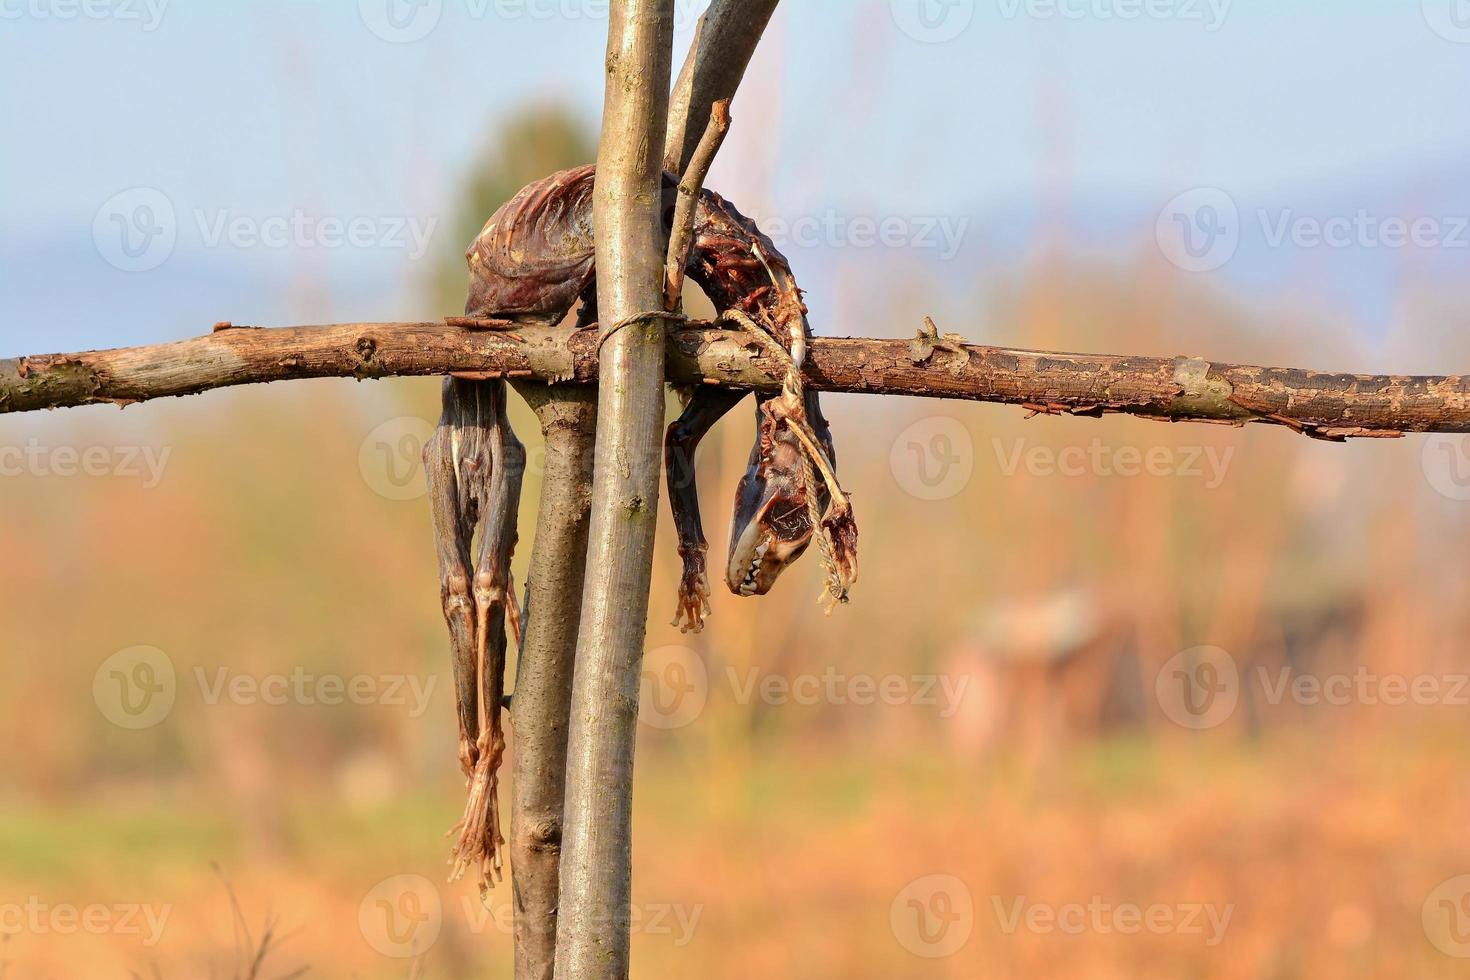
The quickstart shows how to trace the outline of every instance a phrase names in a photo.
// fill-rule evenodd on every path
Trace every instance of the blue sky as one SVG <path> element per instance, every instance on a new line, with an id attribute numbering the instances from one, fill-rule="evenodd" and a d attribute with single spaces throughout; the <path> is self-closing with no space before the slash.
<path id="1" fill-rule="evenodd" d="M 427 264 L 465 244 L 447 241 L 450 212 L 464 169 L 504 116 L 530 100 L 566 100 L 594 125 L 600 111 L 605 21 L 597 0 L 91 0 L 87 17 L 76 0 L 0 0 L 0 354 L 132 343 L 195 334 L 220 317 L 260 323 L 428 315 L 421 288 Z M 1079 248 L 1132 248 L 1168 200 L 1197 187 L 1223 188 L 1245 217 L 1240 259 L 1210 274 L 1237 290 L 1287 288 L 1302 249 L 1277 245 L 1261 253 L 1256 208 L 1329 217 L 1365 207 L 1408 218 L 1470 213 L 1461 182 L 1470 159 L 1470 0 L 785 0 L 735 109 L 736 126 L 711 182 L 759 216 L 904 218 L 911 238 L 920 220 L 979 221 L 942 270 L 957 281 L 1025 258 L 1036 212 L 1061 199 Z M 128 272 L 106 255 L 107 202 L 138 187 L 161 193 L 175 213 L 176 242 L 157 268 Z M 1406 253 L 1359 243 L 1306 260 L 1346 263 L 1352 279 L 1391 277 Z M 1466 257 L 1450 244 L 1417 256 L 1464 281 Z M 817 293 L 837 248 L 830 235 L 810 246 Z M 357 244 L 337 245 L 321 221 L 366 221 Z M 313 226 L 263 246 L 262 232 L 295 214 Z M 387 3 L 420 39 L 384 40 Z M 694 12 L 680 0 L 680 58 Z M 1382 314 L 1382 298 L 1364 297 L 1363 317 Z"/>

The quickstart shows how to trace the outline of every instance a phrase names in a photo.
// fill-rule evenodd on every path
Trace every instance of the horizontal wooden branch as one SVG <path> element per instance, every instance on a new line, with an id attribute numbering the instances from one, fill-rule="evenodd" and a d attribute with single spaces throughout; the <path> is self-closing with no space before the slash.
<path id="1" fill-rule="evenodd" d="M 1296 369 L 1234 365 L 1191 358 L 1049 353 L 969 344 L 929 328 L 910 340 L 818 338 L 810 346 L 805 379 L 815 390 L 959 399 L 1020 405 L 1037 412 L 1095 415 L 1114 412 L 1161 420 L 1227 423 L 1268 422 L 1322 439 L 1393 436 L 1408 432 L 1470 432 L 1470 378 L 1334 374 Z M 596 331 L 524 322 L 492 330 L 476 329 L 457 319 L 446 322 L 368 323 L 308 327 L 258 328 L 222 326 L 209 336 L 154 346 L 0 360 L 0 414 L 100 403 L 125 404 L 231 386 L 299 378 L 421 376 L 451 373 L 591 383 L 597 378 Z M 670 382 L 761 389 L 779 388 L 781 366 L 744 334 L 705 324 L 693 324 L 670 334 L 667 368 Z"/>

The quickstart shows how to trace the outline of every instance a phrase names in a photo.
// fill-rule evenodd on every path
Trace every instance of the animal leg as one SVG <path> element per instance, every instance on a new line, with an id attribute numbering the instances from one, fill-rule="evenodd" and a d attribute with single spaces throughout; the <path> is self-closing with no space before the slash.
<path id="1" fill-rule="evenodd" d="M 498 812 L 498 771 L 505 749 L 501 718 L 508 623 L 517 628 L 519 617 L 510 574 L 525 456 L 507 421 L 505 383 L 450 379 L 444 389 L 444 416 L 426 453 L 436 531 L 439 540 L 446 619 L 450 626 L 461 740 L 460 757 L 468 779 L 468 800 L 454 849 L 454 879 L 472 865 L 480 872 L 482 885 L 500 877 L 502 836 Z M 478 530 L 478 556 L 471 579 L 469 553 Z"/>
<path id="2" fill-rule="evenodd" d="M 464 402 L 464 383 L 446 379 L 443 388 L 443 414 L 423 452 L 440 575 L 441 606 L 449 630 L 459 732 L 459 757 L 466 777 L 472 773 L 478 756 L 479 716 L 476 627 L 471 587 L 471 547 L 479 500 L 478 483 L 483 480 L 479 434 L 474 417 L 474 404 Z"/>
<path id="3" fill-rule="evenodd" d="M 707 542 L 703 533 L 699 507 L 694 461 L 696 447 L 715 423 L 744 398 L 745 392 L 714 388 L 697 388 L 681 416 L 667 430 L 665 442 L 665 464 L 670 503 L 678 539 L 678 551 L 683 565 L 674 624 L 684 632 L 701 632 L 705 616 L 710 610 L 709 599 L 710 591 L 707 573 Z"/>
<path id="4" fill-rule="evenodd" d="M 514 595 L 510 564 L 516 543 L 520 493 L 525 466 L 525 451 L 511 430 L 506 411 L 506 386 L 502 381 L 478 385 L 482 424 L 491 467 L 480 512 L 479 551 L 473 589 L 476 610 L 481 716 L 477 767 L 471 779 L 461 836 L 455 850 L 457 875 L 473 864 L 478 869 L 482 886 L 501 877 L 503 837 L 498 813 L 498 773 L 505 751 L 502 721 L 508 622 L 519 634 L 519 608 Z"/>

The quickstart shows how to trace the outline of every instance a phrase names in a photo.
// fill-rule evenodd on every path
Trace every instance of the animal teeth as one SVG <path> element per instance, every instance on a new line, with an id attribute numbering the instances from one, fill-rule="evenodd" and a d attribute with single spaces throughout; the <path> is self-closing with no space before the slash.
<path id="1" fill-rule="evenodd" d="M 744 595 L 753 594 L 763 558 L 770 548 L 771 541 L 767 540 L 757 547 L 741 581 L 740 592 Z"/>

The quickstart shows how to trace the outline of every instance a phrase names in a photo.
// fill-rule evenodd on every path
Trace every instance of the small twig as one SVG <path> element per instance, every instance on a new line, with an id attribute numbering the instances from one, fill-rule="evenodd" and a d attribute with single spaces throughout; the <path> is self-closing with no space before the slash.
<path id="1" fill-rule="evenodd" d="M 678 309 L 693 240 L 693 232 L 698 202 L 708 173 L 730 127 L 730 99 L 723 99 L 713 105 L 708 123 L 680 183 L 666 264 L 666 309 L 673 311 Z"/>
<path id="2" fill-rule="evenodd" d="M 225 889 L 231 907 L 235 963 L 232 971 L 234 980 L 264 980 L 265 962 L 269 955 L 294 933 L 283 936 L 277 934 L 278 919 L 271 915 L 267 915 L 261 940 L 257 946 L 243 913 L 243 909 L 229 880 L 217 862 L 211 862 L 211 866 Z M 280 977 L 279 980 L 297 980 L 309 972 L 309 967 L 302 967 Z M 241 956 L 242 952 L 246 958 L 243 974 Z M 160 977 L 156 965 L 154 970 L 155 978 Z"/>
<path id="3" fill-rule="evenodd" d="M 504 330 L 515 326 L 515 321 L 501 318 L 466 316 L 452 316 L 445 318 L 444 322 L 450 326 L 481 330 Z"/>

